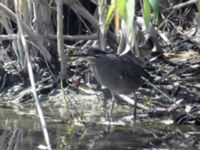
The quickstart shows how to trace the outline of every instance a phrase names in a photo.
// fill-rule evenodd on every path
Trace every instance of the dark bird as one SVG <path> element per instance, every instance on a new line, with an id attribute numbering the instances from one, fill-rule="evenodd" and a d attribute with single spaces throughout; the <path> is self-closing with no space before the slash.
<path id="1" fill-rule="evenodd" d="M 1 91 L 4 87 L 6 83 L 5 84 L 6 79 L 5 81 L 6 76 L 6 72 L 4 68 L 3 69 L 3 64 L 4 63 L 0 62 L 0 89 Z"/>
<path id="2" fill-rule="evenodd" d="M 139 87 L 143 85 L 145 81 L 142 79 L 144 78 L 150 81 L 152 81 L 152 77 L 150 76 L 148 72 L 145 71 L 143 67 L 139 65 L 136 59 L 138 59 L 132 55 L 126 54 L 122 56 L 118 56 L 117 54 L 112 53 L 108 53 L 99 49 L 95 48 L 90 48 L 86 50 L 85 49 L 84 54 L 87 56 L 86 59 L 88 62 L 93 74 L 98 82 L 109 89 L 111 91 L 113 99 L 115 96 L 115 94 L 130 94 L 135 92 Z M 136 117 L 136 99 L 135 102 L 134 117 Z M 111 112 L 113 108 L 113 106 L 112 105 Z"/>

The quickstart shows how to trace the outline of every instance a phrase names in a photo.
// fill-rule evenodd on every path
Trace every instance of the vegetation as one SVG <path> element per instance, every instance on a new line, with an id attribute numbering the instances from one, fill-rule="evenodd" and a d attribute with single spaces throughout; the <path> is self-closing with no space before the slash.
<path id="1" fill-rule="evenodd" d="M 133 53 L 141 63 L 156 79 L 155 83 L 151 83 L 139 90 L 137 95 L 140 100 L 139 108 L 141 113 L 153 118 L 169 117 L 176 124 L 199 124 L 200 99 L 199 88 L 200 58 L 199 54 L 200 48 L 199 42 L 200 31 L 200 0 L 183 0 L 179 1 L 175 0 L 168 1 L 156 0 L 115 0 L 111 1 L 99 0 L 39 0 L 0 0 L 0 92 L 2 96 L 1 105 L 1 109 L 10 107 L 19 114 L 19 110 L 24 113 L 27 111 L 24 107 L 30 98 L 34 97 L 37 114 L 40 118 L 46 142 L 47 148 L 51 150 L 51 145 L 43 113 L 42 108 L 51 106 L 51 94 L 55 95 L 53 102 L 56 107 L 62 107 L 56 99 L 64 100 L 64 108 L 67 109 L 68 116 L 67 120 L 71 123 L 78 118 L 81 123 L 87 128 L 86 123 L 90 122 L 84 112 L 90 105 L 82 106 L 85 101 L 84 95 L 90 91 L 85 88 L 87 72 L 86 70 L 87 66 L 84 61 L 80 61 L 75 55 L 88 47 L 98 47 L 106 51 L 122 55 Z M 73 136 L 73 127 L 67 127 L 67 136 Z M 80 108 L 73 103 L 76 96 L 79 97 L 77 103 L 81 103 Z M 48 101 L 43 103 L 41 108 L 40 103 L 41 99 L 48 99 Z M 101 111 L 102 105 L 92 109 Z M 123 108 L 119 115 L 127 114 Z M 133 105 L 135 101 L 132 101 L 125 105 Z M 83 97 L 76 93 L 84 93 Z M 39 98 L 44 94 L 46 98 Z M 95 116 L 91 112 L 90 116 Z M 80 99 L 84 100 L 82 104 Z M 95 93 L 99 93 L 98 89 Z M 59 99 L 57 92 L 59 91 Z M 94 104 L 90 104 L 92 108 Z"/>

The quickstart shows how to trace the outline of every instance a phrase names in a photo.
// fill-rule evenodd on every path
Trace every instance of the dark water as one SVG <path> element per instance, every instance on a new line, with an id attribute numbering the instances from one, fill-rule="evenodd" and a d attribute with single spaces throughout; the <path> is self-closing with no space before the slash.
<path id="1" fill-rule="evenodd" d="M 198 126 L 190 125 L 168 125 L 161 123 L 157 120 L 147 120 L 139 121 L 132 127 L 131 125 L 116 125 L 109 128 L 109 126 L 95 123 L 86 123 L 84 125 L 75 121 L 70 123 L 59 121 L 47 121 L 49 135 L 53 149 L 60 150 L 114 150 L 147 149 L 200 149 L 200 143 L 199 145 L 200 135 L 200 129 Z M 44 139 L 40 127 L 39 119 L 36 117 L 30 117 L 30 115 L 22 114 L 18 115 L 9 108 L 0 108 L 0 150 L 34 150 L 41 149 L 37 146 L 45 145 Z"/>

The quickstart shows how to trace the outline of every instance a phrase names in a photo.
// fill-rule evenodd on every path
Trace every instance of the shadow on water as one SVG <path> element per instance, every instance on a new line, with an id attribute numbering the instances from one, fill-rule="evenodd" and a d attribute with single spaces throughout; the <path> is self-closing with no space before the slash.
<path id="1" fill-rule="evenodd" d="M 166 125 L 157 121 L 149 121 L 139 121 L 134 127 L 119 125 L 112 126 L 110 130 L 108 130 L 108 126 L 96 123 L 85 123 L 85 126 L 77 123 L 51 122 L 53 121 L 47 122 L 48 126 L 49 135 L 51 140 L 52 148 L 58 150 L 89 150 L 118 150 L 141 149 L 150 149 L 154 148 L 171 149 L 196 149 L 200 148 L 198 140 L 200 140 L 199 133 L 200 128 L 198 126 L 184 125 L 180 126 L 172 125 Z M 24 115 L 18 115 L 9 108 L 0 108 L 0 149 L 5 150 L 31 150 L 40 149 L 37 147 L 45 144 L 42 132 L 41 132 L 39 120 L 28 117 Z"/>

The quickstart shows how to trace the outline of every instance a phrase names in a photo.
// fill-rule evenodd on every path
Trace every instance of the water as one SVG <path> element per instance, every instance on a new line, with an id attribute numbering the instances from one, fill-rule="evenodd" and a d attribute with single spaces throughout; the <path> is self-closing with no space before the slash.
<path id="1" fill-rule="evenodd" d="M 199 149 L 200 147 L 199 140 L 200 142 L 200 129 L 198 126 L 190 125 L 169 125 L 162 123 L 158 120 L 146 119 L 142 120 L 138 120 L 136 124 L 133 126 L 129 124 L 123 125 L 113 125 L 110 129 L 109 126 L 99 122 L 85 122 L 84 124 L 79 120 L 70 121 L 68 120 L 61 120 L 55 116 L 59 116 L 54 114 L 54 117 L 50 117 L 48 114 L 47 120 L 48 130 L 51 142 L 53 149 L 60 150 L 114 150 L 147 149 Z M 0 108 L 0 150 L 36 150 L 43 145 L 45 145 L 43 135 L 40 128 L 40 124 L 38 118 L 36 117 L 24 114 L 18 114 L 10 108 Z"/>

